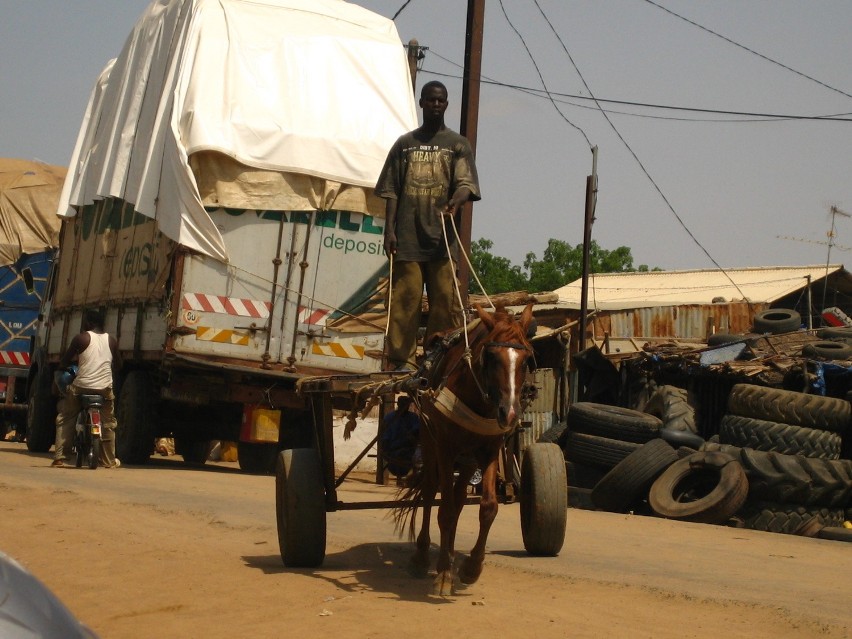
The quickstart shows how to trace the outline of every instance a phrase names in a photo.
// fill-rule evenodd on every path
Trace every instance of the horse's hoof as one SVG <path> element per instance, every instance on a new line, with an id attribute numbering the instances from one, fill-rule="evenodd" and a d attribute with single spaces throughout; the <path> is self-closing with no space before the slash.
<path id="1" fill-rule="evenodd" d="M 412 556 L 408 563 L 407 570 L 410 576 L 417 578 L 424 578 L 428 576 L 429 563 L 428 559 L 424 560 L 417 556 Z"/>
<path id="2" fill-rule="evenodd" d="M 445 571 L 439 572 L 435 579 L 433 586 L 433 594 L 439 596 L 451 596 L 455 594 L 452 571 Z"/>
<path id="3" fill-rule="evenodd" d="M 463 563 L 459 571 L 459 581 L 467 585 L 473 584 L 478 580 L 481 575 L 483 567 L 483 562 L 475 562 L 469 558 L 466 558 Z"/>

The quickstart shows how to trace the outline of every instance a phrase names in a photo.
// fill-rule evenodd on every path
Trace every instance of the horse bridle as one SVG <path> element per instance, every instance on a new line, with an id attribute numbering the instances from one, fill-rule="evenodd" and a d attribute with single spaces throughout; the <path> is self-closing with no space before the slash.
<path id="1" fill-rule="evenodd" d="M 519 342 L 493 342 L 487 342 L 482 345 L 482 351 L 492 348 L 505 348 L 526 351 L 532 353 L 531 348 Z M 484 389 L 473 367 L 469 353 L 465 355 L 470 371 L 483 399 L 489 401 L 490 397 L 486 389 Z"/>

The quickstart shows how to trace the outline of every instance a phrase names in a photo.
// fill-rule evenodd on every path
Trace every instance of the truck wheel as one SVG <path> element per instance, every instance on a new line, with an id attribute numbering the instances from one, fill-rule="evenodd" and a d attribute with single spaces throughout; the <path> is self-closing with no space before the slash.
<path id="1" fill-rule="evenodd" d="M 208 459 L 211 449 L 211 442 L 207 440 L 203 440 L 175 438 L 175 452 L 183 457 L 185 463 L 193 465 L 204 465 Z"/>
<path id="2" fill-rule="evenodd" d="M 28 407 L 26 419 L 26 441 L 28 450 L 34 452 L 48 452 L 55 441 L 56 431 L 55 418 L 56 420 L 55 400 L 51 393 L 51 381 L 49 372 L 39 368 L 30 386 L 28 394 Z"/>
<path id="3" fill-rule="evenodd" d="M 257 443 L 238 441 L 238 461 L 240 469 L 244 472 L 255 474 L 274 474 L 278 455 L 278 448 L 277 444 L 265 443 Z"/>
<path id="4" fill-rule="evenodd" d="M 319 567 L 324 560 L 326 543 L 326 523 L 325 492 L 320 460 L 317 450 L 310 448 L 284 449 L 279 453 L 276 468 L 276 505 L 277 527 L 280 552 L 284 565 L 288 567 Z"/>
<path id="5" fill-rule="evenodd" d="M 149 376 L 143 371 L 131 371 L 122 384 L 117 409 L 116 456 L 124 462 L 132 464 L 146 464 L 153 451 L 154 445 L 154 406 L 155 400 Z"/>
<path id="6" fill-rule="evenodd" d="M 567 478 L 564 456 L 559 446 L 551 443 L 535 443 L 525 449 L 522 463 L 520 485 L 520 511 L 522 534 L 525 549 L 533 556 L 557 556 L 563 545 L 567 520 Z"/>

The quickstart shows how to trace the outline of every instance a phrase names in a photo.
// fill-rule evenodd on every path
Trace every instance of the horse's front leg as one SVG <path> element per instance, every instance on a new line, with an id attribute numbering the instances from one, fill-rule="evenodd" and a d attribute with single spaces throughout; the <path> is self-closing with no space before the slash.
<path id="1" fill-rule="evenodd" d="M 487 537 L 498 510 L 498 503 L 496 491 L 497 467 L 497 460 L 495 456 L 484 469 L 482 481 L 482 493 L 480 502 L 479 519 L 480 527 L 478 537 L 469 555 L 463 563 L 459 572 L 459 580 L 465 584 L 472 584 L 476 582 L 482 573 Z"/>
<path id="2" fill-rule="evenodd" d="M 427 576 L 430 564 L 429 553 L 431 542 L 430 534 L 431 512 L 437 490 L 437 478 L 434 470 L 423 468 L 423 482 L 420 496 L 422 500 L 421 506 L 422 512 L 421 528 L 416 540 L 415 551 L 409 561 L 408 570 L 411 575 L 420 578 Z"/>
<path id="3" fill-rule="evenodd" d="M 443 460 L 438 469 L 441 497 L 437 516 L 440 532 L 440 549 L 437 564 L 437 573 L 433 588 L 433 595 L 448 596 L 454 594 L 453 577 L 453 571 L 455 527 L 457 523 L 457 516 L 454 496 L 453 467 L 452 460 Z"/>

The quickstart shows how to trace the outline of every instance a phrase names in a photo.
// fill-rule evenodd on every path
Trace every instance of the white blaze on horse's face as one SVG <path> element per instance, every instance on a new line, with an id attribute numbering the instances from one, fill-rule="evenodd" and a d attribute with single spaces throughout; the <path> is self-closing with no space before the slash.
<path id="1" fill-rule="evenodd" d="M 527 351 L 523 345 L 512 343 L 494 343 L 487 346 L 483 351 L 482 362 L 485 373 L 488 394 L 496 409 L 498 426 L 507 431 L 515 427 L 520 418 L 520 410 L 521 392 L 525 378 Z"/>

